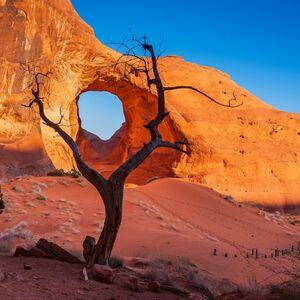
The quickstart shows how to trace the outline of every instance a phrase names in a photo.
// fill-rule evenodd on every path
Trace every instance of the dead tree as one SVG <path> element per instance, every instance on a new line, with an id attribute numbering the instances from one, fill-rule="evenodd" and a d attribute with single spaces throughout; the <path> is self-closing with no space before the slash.
<path id="1" fill-rule="evenodd" d="M 99 172 L 89 166 L 83 161 L 76 143 L 62 128 L 61 123 L 63 116 L 61 116 L 60 122 L 56 123 L 49 119 L 45 114 L 44 103 L 41 91 L 43 84 L 42 78 L 50 76 L 42 73 L 36 73 L 34 76 L 34 86 L 32 90 L 33 99 L 24 107 L 31 107 L 35 104 L 38 108 L 38 112 L 43 122 L 57 132 L 71 149 L 78 169 L 82 174 L 98 191 L 104 203 L 105 209 L 105 222 L 100 237 L 95 245 L 86 250 L 87 262 L 90 266 L 94 264 L 108 264 L 109 259 L 118 233 L 122 218 L 123 196 L 125 182 L 129 174 L 141 164 L 155 149 L 163 147 L 171 148 L 186 154 L 190 153 L 187 141 L 179 141 L 173 142 L 164 140 L 159 131 L 159 126 L 168 115 L 165 106 L 165 92 L 171 90 L 184 88 L 191 89 L 206 96 L 209 99 L 221 105 L 232 107 L 230 102 L 226 105 L 218 102 L 201 91 L 193 87 L 185 86 L 165 87 L 162 82 L 153 46 L 147 43 L 146 38 L 130 40 L 136 45 L 129 47 L 124 44 L 127 50 L 125 55 L 121 55 L 117 62 L 113 66 L 116 68 L 121 66 L 127 76 L 132 73 L 136 76 L 143 72 L 147 81 L 148 89 L 155 88 L 157 95 L 157 101 L 158 107 L 156 116 L 143 126 L 150 132 L 150 140 L 144 144 L 142 148 L 116 169 L 107 179 Z M 139 48 L 149 57 L 136 55 L 135 49 Z M 87 244 L 91 243 L 90 239 L 86 239 Z"/>

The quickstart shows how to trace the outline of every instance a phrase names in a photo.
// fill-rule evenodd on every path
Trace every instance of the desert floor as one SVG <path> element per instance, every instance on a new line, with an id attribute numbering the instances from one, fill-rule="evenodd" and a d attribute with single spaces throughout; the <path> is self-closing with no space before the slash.
<path id="1" fill-rule="evenodd" d="M 175 179 L 159 179 L 142 186 L 128 186 L 125 191 L 123 221 L 113 254 L 125 258 L 131 257 L 143 257 L 149 259 L 161 258 L 175 260 L 186 258 L 209 276 L 218 280 L 229 279 L 232 283 L 245 286 L 254 281 L 258 284 L 277 282 L 284 278 L 285 269 L 298 263 L 290 254 L 274 258 L 270 257 L 276 248 L 291 250 L 292 244 L 297 254 L 300 235 L 299 216 L 275 212 L 269 212 L 257 207 L 237 202 L 230 197 L 225 197 L 207 188 Z M 104 220 L 104 211 L 102 203 L 95 189 L 82 178 L 58 177 L 40 177 L 24 176 L 2 185 L 6 208 L 0 216 L 0 239 L 1 245 L 0 270 L 11 273 L 10 279 L 0 283 L 1 294 L 6 296 L 2 299 L 37 299 L 42 291 L 45 299 L 96 299 L 98 293 L 94 282 L 85 283 L 80 277 L 82 272 L 79 266 L 65 267 L 64 263 L 28 258 L 9 258 L 5 256 L 17 245 L 29 246 L 42 237 L 60 245 L 76 255 L 81 256 L 82 242 L 86 235 L 99 236 Z M 120 293 L 115 288 L 115 296 L 109 291 L 105 294 L 106 285 L 100 290 L 104 299 L 134 299 L 138 297 L 129 291 Z M 176 299 L 168 294 L 153 295 L 145 292 L 142 297 L 146 299 Z M 62 282 L 65 287 L 59 295 L 53 293 Z M 29 263 L 34 268 L 29 272 L 24 270 L 23 262 Z M 258 257 L 252 254 L 252 248 L 258 248 Z M 31 286 L 33 290 L 28 298 L 24 296 Z M 20 298 L 10 298 L 12 293 L 20 295 Z M 74 277 L 72 283 L 66 279 Z M 44 278 L 36 283 L 39 278 Z"/>

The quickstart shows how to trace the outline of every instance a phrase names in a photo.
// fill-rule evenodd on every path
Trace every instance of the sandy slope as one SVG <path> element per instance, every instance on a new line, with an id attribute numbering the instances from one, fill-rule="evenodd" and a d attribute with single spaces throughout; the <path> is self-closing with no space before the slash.
<path id="1" fill-rule="evenodd" d="M 238 283 L 245 283 L 255 274 L 258 281 L 262 281 L 269 277 L 276 279 L 276 274 L 283 266 L 290 265 L 291 261 L 287 256 L 274 259 L 270 258 L 271 250 L 277 247 L 281 249 L 290 248 L 293 243 L 297 249 L 297 244 L 300 240 L 300 226 L 290 224 L 286 215 L 264 213 L 256 208 L 226 201 L 217 193 L 201 186 L 174 179 L 161 179 L 140 187 L 126 189 L 123 221 L 115 249 L 115 254 L 123 256 L 173 257 L 180 256 L 189 258 L 201 268 L 206 270 L 215 276 L 227 278 Z M 103 206 L 95 190 L 83 178 L 75 179 L 64 177 L 23 177 L 12 181 L 2 186 L 7 208 L 0 217 L 0 227 L 2 232 L 12 227 L 22 221 L 26 221 L 28 226 L 24 225 L 23 231 L 27 229 L 33 233 L 33 238 L 46 237 L 77 253 L 81 253 L 81 243 L 86 235 L 98 235 L 102 227 L 104 216 Z M 257 248 L 260 254 L 258 259 L 251 257 L 251 248 Z M 217 256 L 212 256 L 213 248 L 217 248 Z M 30 234 L 26 233 L 27 243 L 31 240 Z M 228 252 L 228 259 L 223 255 Z M 268 258 L 264 258 L 264 254 L 268 254 Z M 246 258 L 248 252 L 250 257 Z"/>

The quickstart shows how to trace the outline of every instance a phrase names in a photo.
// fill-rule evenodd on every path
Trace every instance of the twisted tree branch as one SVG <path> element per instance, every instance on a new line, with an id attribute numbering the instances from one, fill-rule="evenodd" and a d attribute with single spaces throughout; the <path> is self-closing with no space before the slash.
<path id="1" fill-rule="evenodd" d="M 201 94 L 206 97 L 213 102 L 221 106 L 226 107 L 231 107 L 233 108 L 241 106 L 244 103 L 242 102 L 236 105 L 231 105 L 232 100 L 233 101 L 237 101 L 235 94 L 235 91 L 233 94 L 233 98 L 228 101 L 228 104 L 224 104 L 220 102 L 208 95 L 202 91 L 192 86 L 174 86 L 172 87 L 164 87 L 164 91 L 168 91 L 180 89 L 189 89 L 195 91 L 200 94 Z"/>

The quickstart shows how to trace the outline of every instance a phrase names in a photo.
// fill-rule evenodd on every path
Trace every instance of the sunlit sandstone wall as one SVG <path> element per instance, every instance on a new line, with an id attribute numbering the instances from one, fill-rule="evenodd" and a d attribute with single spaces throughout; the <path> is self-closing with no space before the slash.
<path id="1" fill-rule="evenodd" d="M 91 28 L 80 19 L 69 1 L 51 0 L 22 0 L 0 0 L 0 139 L 0 173 L 2 180 L 21 174 L 44 174 L 55 167 L 69 169 L 74 166 L 72 156 L 68 148 L 58 136 L 41 122 L 35 111 L 22 106 L 31 99 L 31 85 L 34 72 L 51 72 L 47 81 L 47 115 L 52 119 L 58 121 L 62 112 L 64 129 L 79 143 L 83 156 L 92 161 L 104 159 L 106 164 L 119 164 L 137 150 L 149 137 L 142 125 L 155 114 L 156 106 L 155 90 L 149 91 L 143 78 L 132 76 L 124 77 L 121 71 L 110 67 L 120 55 L 99 42 L 95 37 Z M 152 176 L 174 176 L 206 185 L 225 194 L 231 194 L 241 200 L 253 201 L 271 205 L 300 204 L 299 184 L 300 174 L 300 115 L 281 112 L 267 105 L 233 82 L 228 75 L 214 69 L 185 62 L 179 57 L 171 56 L 159 59 L 159 66 L 165 85 L 192 85 L 225 104 L 234 97 L 243 106 L 236 108 L 225 108 L 212 103 L 204 96 L 189 90 L 179 90 L 168 92 L 166 105 L 170 115 L 160 127 L 164 137 L 171 140 L 184 139 L 190 143 L 191 155 L 187 156 L 167 149 L 157 150 L 129 180 L 140 183 Z M 122 101 L 126 122 L 113 140 L 107 143 L 105 149 L 102 142 L 98 140 L 99 148 L 92 143 L 88 133 L 81 130 L 77 104 L 80 93 L 89 90 L 109 91 L 117 95 Z"/>

